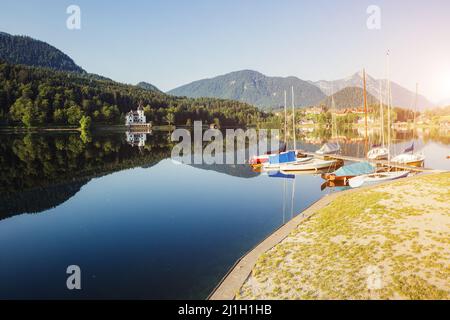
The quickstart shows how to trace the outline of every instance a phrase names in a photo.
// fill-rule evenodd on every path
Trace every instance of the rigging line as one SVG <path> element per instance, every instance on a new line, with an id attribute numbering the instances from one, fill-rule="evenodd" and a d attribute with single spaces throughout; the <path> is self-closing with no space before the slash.
<path id="1" fill-rule="evenodd" d="M 285 89 L 284 91 L 284 122 L 284 126 L 285 136 L 284 141 L 287 145 L 287 93 Z"/>
<path id="2" fill-rule="evenodd" d="M 294 176 L 292 188 L 291 206 L 291 219 L 293 218 L 294 214 L 294 200 L 295 190 L 295 186 L 296 176 Z"/>
<path id="3" fill-rule="evenodd" d="M 283 179 L 284 186 L 283 191 L 283 196 L 282 194 L 283 198 L 282 200 L 283 204 L 283 225 L 285 224 L 286 208 L 286 187 L 287 187 L 286 183 L 286 179 Z"/>
<path id="4" fill-rule="evenodd" d="M 293 122 L 293 133 L 294 151 L 296 150 L 296 136 L 295 119 L 295 115 L 294 98 L 294 88 L 293 86 L 291 87 L 292 91 L 292 104 Z"/>
<path id="5" fill-rule="evenodd" d="M 382 90 L 382 82 L 380 79 L 379 84 L 379 90 L 380 108 L 380 113 L 381 131 L 381 139 L 383 149 L 385 147 L 384 132 L 384 114 Z"/>

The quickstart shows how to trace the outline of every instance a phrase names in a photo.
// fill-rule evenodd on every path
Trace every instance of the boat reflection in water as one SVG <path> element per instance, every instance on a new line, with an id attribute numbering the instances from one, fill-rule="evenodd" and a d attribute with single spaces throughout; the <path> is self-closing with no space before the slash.
<path id="1" fill-rule="evenodd" d="M 271 233 L 327 194 L 347 188 L 338 181 L 323 181 L 321 174 L 336 171 L 338 167 L 330 167 L 323 171 L 281 173 L 277 171 L 267 173 L 261 168 L 254 171 L 247 165 L 175 164 L 171 159 L 172 146 L 169 133 L 154 130 L 152 134 L 129 136 L 124 132 L 93 132 L 91 138 L 83 140 L 79 133 L 2 134 L 0 140 L 0 254 L 0 298 L 61 299 L 84 298 L 204 299 L 237 260 Z M 397 135 L 398 151 L 414 143 L 427 155 L 427 166 L 438 169 L 450 169 L 449 153 L 450 135 L 423 131 L 423 140 L 404 133 Z M 78 264 L 83 273 L 83 290 L 75 294 L 65 287 L 67 265 Z M 339 141 L 343 154 L 359 157 L 363 156 L 364 142 L 358 140 L 357 134 L 350 132 L 347 138 Z M 309 152 L 315 152 L 329 137 L 315 131 L 307 134 L 316 135 L 317 144 L 312 144 L 299 136 L 297 147 Z"/>

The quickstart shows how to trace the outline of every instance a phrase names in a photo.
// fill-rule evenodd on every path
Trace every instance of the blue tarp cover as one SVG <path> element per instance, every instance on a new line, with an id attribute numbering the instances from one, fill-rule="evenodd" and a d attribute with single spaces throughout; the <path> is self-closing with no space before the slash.
<path id="1" fill-rule="evenodd" d="M 295 177 L 295 175 L 287 175 L 282 173 L 278 171 L 276 172 L 269 173 L 269 177 L 273 178 L 277 178 L 294 179 Z"/>
<path id="2" fill-rule="evenodd" d="M 276 164 L 283 163 L 292 162 L 296 161 L 296 158 L 295 151 L 288 151 L 290 152 L 286 152 L 274 155 L 270 155 L 269 158 L 269 163 L 272 164 Z"/>
<path id="3" fill-rule="evenodd" d="M 374 166 L 367 162 L 362 162 L 360 163 L 356 163 L 342 167 L 335 171 L 336 176 L 355 176 L 365 174 L 369 174 L 374 172 Z"/>

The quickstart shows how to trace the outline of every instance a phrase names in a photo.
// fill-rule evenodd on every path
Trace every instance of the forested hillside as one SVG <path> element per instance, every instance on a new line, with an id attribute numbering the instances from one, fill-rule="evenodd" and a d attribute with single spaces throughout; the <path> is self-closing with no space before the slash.
<path id="1" fill-rule="evenodd" d="M 78 125 L 80 120 L 84 116 L 89 116 L 94 123 L 120 124 L 124 122 L 124 114 L 142 103 L 148 120 L 156 124 L 182 124 L 191 123 L 195 120 L 202 120 L 206 122 L 218 122 L 222 125 L 242 125 L 250 123 L 267 116 L 256 108 L 244 103 L 233 101 L 211 98 L 200 98 L 196 99 L 175 97 L 158 92 L 142 89 L 136 86 L 122 84 L 106 79 L 97 79 L 85 74 L 62 72 L 48 69 L 15 65 L 0 61 L 0 123 L 13 125 L 42 126 L 50 124 L 61 125 Z"/>
<path id="2" fill-rule="evenodd" d="M 167 93 L 179 96 L 198 97 L 213 97 L 229 99 L 246 102 L 262 108 L 276 108 L 284 105 L 284 92 L 287 91 L 289 104 L 291 100 L 291 88 L 294 88 L 296 107 L 309 106 L 313 105 L 320 101 L 326 97 L 319 88 L 314 85 L 295 77 L 269 77 L 256 71 L 248 70 L 243 70 L 230 73 L 213 78 L 200 80 L 174 89 Z"/>
<path id="3" fill-rule="evenodd" d="M 332 108 L 332 98 L 334 99 L 335 109 L 356 108 L 363 108 L 363 89 L 356 87 L 348 87 L 341 90 L 321 101 L 319 105 L 324 106 L 328 108 Z M 369 93 L 367 93 L 367 103 L 369 106 L 374 105 L 378 105 L 379 101 L 373 96 Z"/>
<path id="4" fill-rule="evenodd" d="M 67 55 L 62 52 L 58 49 L 44 42 L 25 36 L 14 36 L 6 33 L 0 32 L 0 59 L 12 64 L 21 64 L 31 66 L 51 68 L 57 70 L 84 73 L 85 71 L 80 67 Z"/>

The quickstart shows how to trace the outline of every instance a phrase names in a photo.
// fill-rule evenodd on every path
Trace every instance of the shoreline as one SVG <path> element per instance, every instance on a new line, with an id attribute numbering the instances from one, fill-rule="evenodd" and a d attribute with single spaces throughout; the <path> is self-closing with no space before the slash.
<path id="1" fill-rule="evenodd" d="M 23 127 L 0 127 L 0 133 L 18 133 L 16 134 L 25 133 L 35 133 L 58 132 L 80 132 L 82 131 L 80 127 L 73 126 L 73 127 L 68 126 L 64 127 L 33 127 L 29 128 Z M 132 130 L 128 130 L 129 128 L 124 125 L 101 125 L 97 126 L 93 125 L 88 131 L 93 132 L 125 132 L 129 131 L 136 132 L 145 132 L 145 130 L 140 130 L 136 129 Z M 161 125 L 159 126 L 153 126 L 148 128 L 148 130 L 152 131 L 169 131 L 174 130 L 175 126 Z"/>
<path id="2" fill-rule="evenodd" d="M 408 182 L 414 183 L 423 177 L 435 176 L 435 174 L 423 174 L 394 181 L 389 181 L 381 184 L 343 191 L 324 196 L 284 225 L 272 233 L 251 250 L 239 259 L 221 280 L 209 296 L 208 299 L 213 300 L 232 300 L 239 296 L 244 285 L 248 283 L 260 258 L 267 253 L 288 239 L 294 231 L 313 217 L 321 211 L 332 205 L 335 198 L 348 197 L 349 195 L 367 192 L 385 187 L 408 184 Z M 243 298 L 248 299 L 245 295 Z"/>

